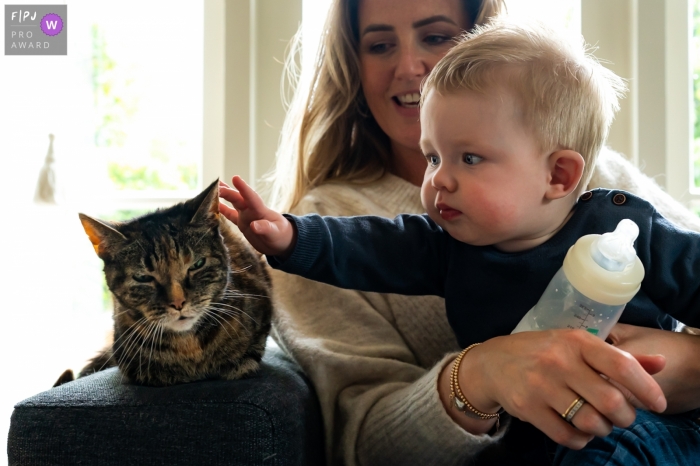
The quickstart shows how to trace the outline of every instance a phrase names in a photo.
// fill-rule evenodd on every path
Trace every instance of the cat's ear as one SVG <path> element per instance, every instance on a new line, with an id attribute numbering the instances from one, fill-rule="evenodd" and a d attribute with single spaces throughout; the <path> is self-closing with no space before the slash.
<path id="1" fill-rule="evenodd" d="M 190 222 L 193 224 L 205 224 L 210 223 L 217 226 L 219 222 L 219 191 L 218 187 L 219 181 L 218 179 L 211 184 L 201 193 L 190 201 L 188 201 L 196 210 Z"/>
<path id="2" fill-rule="evenodd" d="M 79 217 L 84 229 L 90 240 L 97 254 L 101 257 L 106 248 L 114 245 L 126 240 L 125 236 L 113 227 L 104 222 L 93 218 L 79 212 Z"/>

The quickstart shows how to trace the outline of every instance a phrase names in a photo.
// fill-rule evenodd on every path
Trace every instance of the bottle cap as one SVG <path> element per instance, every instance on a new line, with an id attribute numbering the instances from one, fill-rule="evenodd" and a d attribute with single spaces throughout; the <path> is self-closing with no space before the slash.
<path id="1" fill-rule="evenodd" d="M 568 280 L 577 290 L 592 300 L 608 305 L 622 305 L 630 301 L 639 290 L 645 273 L 644 268 L 635 251 L 633 245 L 639 231 L 637 225 L 630 220 L 622 220 L 614 232 L 603 235 L 587 235 L 580 238 L 569 250 L 564 260 L 563 269 Z"/>

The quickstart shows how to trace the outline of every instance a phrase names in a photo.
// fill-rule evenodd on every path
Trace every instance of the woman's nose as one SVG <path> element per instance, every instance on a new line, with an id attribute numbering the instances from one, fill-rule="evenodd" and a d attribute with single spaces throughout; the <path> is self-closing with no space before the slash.
<path id="1" fill-rule="evenodd" d="M 404 80 L 409 80 L 423 77 L 430 71 L 420 49 L 414 45 L 405 45 L 399 51 L 398 62 L 395 74 L 396 78 Z"/>

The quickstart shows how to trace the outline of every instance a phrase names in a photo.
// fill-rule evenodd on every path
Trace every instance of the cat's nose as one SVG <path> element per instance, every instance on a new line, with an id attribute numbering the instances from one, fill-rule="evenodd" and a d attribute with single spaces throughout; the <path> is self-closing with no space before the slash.
<path id="1" fill-rule="evenodd" d="M 182 298 L 176 298 L 168 305 L 179 311 L 182 310 L 185 303 L 185 301 L 184 297 L 180 297 Z"/>

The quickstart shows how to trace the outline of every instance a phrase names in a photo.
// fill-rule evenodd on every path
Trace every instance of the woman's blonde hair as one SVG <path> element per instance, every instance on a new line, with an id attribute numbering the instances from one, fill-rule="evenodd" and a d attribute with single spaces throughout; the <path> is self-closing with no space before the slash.
<path id="1" fill-rule="evenodd" d="M 422 85 L 421 103 L 432 90 L 442 94 L 470 90 L 482 93 L 501 86 L 513 93 L 519 104 L 526 124 L 543 150 L 571 149 L 581 154 L 586 163 L 577 192 L 583 190 L 590 181 L 598 154 L 606 140 L 610 126 L 619 107 L 619 99 L 626 90 L 624 81 L 601 64 L 587 50 L 582 38 L 571 40 L 551 27 L 536 21 L 513 20 L 502 16 L 467 33 L 438 63 Z"/>
<path id="2" fill-rule="evenodd" d="M 389 138 L 378 125 L 369 111 L 361 89 L 358 49 L 358 0 L 334 0 L 329 9 L 315 62 L 311 83 L 307 86 L 299 86 L 299 57 L 301 33 L 297 34 L 288 53 L 285 72 L 289 88 L 293 95 L 283 127 L 274 171 L 266 178 L 270 188 L 270 204 L 285 211 L 292 209 L 308 191 L 324 183 L 335 180 L 350 181 L 367 181 L 381 177 L 389 170 L 391 155 Z M 504 9 L 503 0 L 461 0 L 472 24 L 481 24 Z"/>

